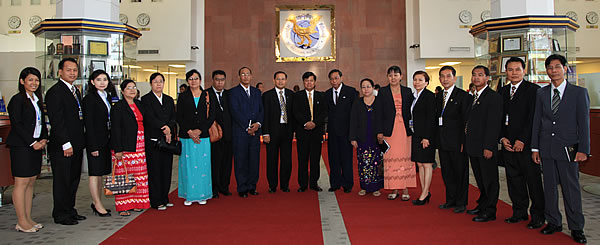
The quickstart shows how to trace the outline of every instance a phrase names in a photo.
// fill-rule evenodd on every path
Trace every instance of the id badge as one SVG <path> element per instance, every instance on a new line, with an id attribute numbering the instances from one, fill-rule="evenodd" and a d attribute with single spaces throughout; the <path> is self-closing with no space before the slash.
<path id="1" fill-rule="evenodd" d="M 439 121 L 438 124 L 439 126 L 443 126 L 443 118 L 441 117 L 439 117 Z"/>
<path id="2" fill-rule="evenodd" d="M 411 120 L 413 119 L 409 120 L 409 125 L 410 129 L 413 129 L 413 120 Z"/>
<path id="3" fill-rule="evenodd" d="M 79 119 L 82 120 L 83 120 L 83 114 L 81 108 L 79 111 Z"/>

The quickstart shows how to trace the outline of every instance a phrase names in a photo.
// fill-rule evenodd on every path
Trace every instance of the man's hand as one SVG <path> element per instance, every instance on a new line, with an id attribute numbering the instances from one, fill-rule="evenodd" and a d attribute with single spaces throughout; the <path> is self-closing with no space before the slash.
<path id="1" fill-rule="evenodd" d="M 358 146 L 357 141 L 353 140 L 352 139 L 351 144 L 354 148 L 358 148 Z"/>
<path id="2" fill-rule="evenodd" d="M 534 163 L 539 164 L 541 163 L 541 159 L 540 158 L 539 152 L 532 152 L 532 159 Z"/>
<path id="3" fill-rule="evenodd" d="M 268 144 L 269 142 L 270 144 L 270 135 L 263 135 L 263 142 Z"/>
<path id="4" fill-rule="evenodd" d="M 587 154 L 579 152 L 577 152 L 575 158 L 574 162 L 581 162 L 586 161 L 588 157 L 587 158 Z"/>
<path id="5" fill-rule="evenodd" d="M 32 146 L 33 149 L 37 151 L 38 150 L 39 150 L 43 149 L 44 145 L 44 144 L 38 141 L 39 142 L 34 143 Z"/>
<path id="6" fill-rule="evenodd" d="M 514 150 L 513 151 L 513 146 L 511 145 L 509 140 L 505 138 L 503 138 L 501 139 L 502 145 L 506 151 L 513 152 Z"/>
<path id="7" fill-rule="evenodd" d="M 516 152 L 522 152 L 524 147 L 524 143 L 522 141 L 518 140 L 516 140 L 514 146 L 513 145 L 513 150 Z"/>
<path id="8" fill-rule="evenodd" d="M 65 157 L 71 157 L 73 154 L 73 148 L 71 147 L 63 151 L 64 158 Z"/>
<path id="9" fill-rule="evenodd" d="M 306 123 L 304 129 L 307 130 L 311 130 L 315 128 L 316 126 L 316 124 L 314 122 L 310 121 Z"/>
<path id="10" fill-rule="evenodd" d="M 485 159 L 489 159 L 493 156 L 493 152 L 489 150 L 485 149 L 484 148 L 483 154 Z"/>
<path id="11" fill-rule="evenodd" d="M 99 156 L 99 151 L 95 151 L 91 152 L 91 155 L 95 157 Z"/>

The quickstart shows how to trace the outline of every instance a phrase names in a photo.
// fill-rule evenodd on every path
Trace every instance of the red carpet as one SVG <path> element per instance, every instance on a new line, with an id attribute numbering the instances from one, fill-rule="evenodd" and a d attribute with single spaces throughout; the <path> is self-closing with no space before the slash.
<path id="1" fill-rule="evenodd" d="M 261 151 L 261 169 L 258 190 L 260 195 L 242 199 L 234 192 L 234 196 L 224 197 L 208 201 L 207 205 L 200 206 L 196 203 L 189 207 L 183 206 L 183 199 L 177 198 L 177 190 L 173 191 L 170 196 L 175 206 L 166 211 L 148 210 L 103 242 L 103 244 L 130 244 L 134 242 L 138 244 L 282 244 L 322 244 L 321 221 L 317 193 L 313 191 L 301 193 L 296 192 L 298 187 L 297 180 L 297 158 L 294 144 L 293 171 L 290 183 L 291 192 L 285 194 L 279 190 L 273 194 L 268 193 L 268 187 L 265 170 L 265 148 L 262 144 Z M 232 173 L 232 183 L 229 191 L 235 191 L 235 179 Z"/>

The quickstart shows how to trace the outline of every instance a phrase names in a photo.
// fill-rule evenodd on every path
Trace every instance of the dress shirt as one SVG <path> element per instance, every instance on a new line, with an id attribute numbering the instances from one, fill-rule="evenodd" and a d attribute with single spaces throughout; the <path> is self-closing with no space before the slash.
<path id="1" fill-rule="evenodd" d="M 445 107 L 450 98 L 454 88 L 455 88 L 455 85 L 452 85 L 451 87 L 446 90 L 443 90 L 442 93 L 442 99 L 443 97 L 443 93 L 446 92 L 447 92 L 446 99 L 444 102 L 444 108 L 443 107 L 442 110 L 443 113 L 443 109 L 445 109 Z"/>
<path id="2" fill-rule="evenodd" d="M 160 96 L 159 96 L 155 93 L 153 91 L 153 93 L 160 103 L 162 106 L 163 102 L 162 99 L 163 95 L 162 92 Z"/>
<path id="3" fill-rule="evenodd" d="M 562 80 L 564 81 L 557 87 L 556 88 L 552 82 L 551 85 L 551 89 L 550 104 L 552 104 L 552 98 L 554 95 L 554 90 L 555 88 L 559 90 L 559 96 L 561 100 L 562 100 L 566 86 L 567 81 L 566 80 Z M 532 148 L 531 151 L 534 152 L 539 152 L 539 149 L 536 149 Z"/>
<path id="4" fill-rule="evenodd" d="M 336 89 L 332 87 L 333 93 L 332 93 L 334 104 L 337 105 L 338 101 L 336 99 L 336 95 L 339 99 L 339 95 L 340 95 L 343 84 L 339 84 L 341 85 Z"/>
<path id="5" fill-rule="evenodd" d="M 34 92 L 33 95 L 32 93 L 33 97 L 26 93 L 28 98 L 30 99 L 36 112 L 36 124 L 33 135 L 33 138 L 39 138 L 41 134 L 42 126 L 42 114 L 40 109 L 37 103 L 39 100 L 39 99 Z"/>
<path id="6" fill-rule="evenodd" d="M 287 108 L 287 104 L 285 97 L 285 89 L 280 89 L 276 87 L 275 86 L 276 94 L 276 95 L 278 99 L 280 106 L 284 103 L 286 103 L 286 110 Z M 283 118 L 283 114 L 284 112 L 282 110 L 280 117 L 280 123 L 285 123 L 284 119 Z M 281 91 L 283 94 L 283 102 L 281 100 L 280 95 Z M 288 116 L 289 118 L 289 115 Z"/>
<path id="7" fill-rule="evenodd" d="M 62 81 L 68 88 L 71 93 L 73 90 L 73 85 L 65 81 L 61 78 L 60 81 Z M 62 147 L 63 151 L 73 147 L 72 146 L 70 142 L 70 141 L 62 145 Z M 77 97 L 76 99 L 79 107 L 80 112 L 81 110 L 81 106 L 79 101 Z"/>
<path id="8" fill-rule="evenodd" d="M 308 98 L 312 99 L 312 101 L 309 101 L 309 106 L 312 102 L 313 106 L 313 111 L 314 109 L 314 92 L 315 90 L 314 89 L 310 91 L 306 90 L 305 90 L 307 95 L 307 99 Z M 311 114 L 311 120 L 312 118 L 313 114 L 312 116 Z M 303 125 L 306 126 L 306 123 Z"/>

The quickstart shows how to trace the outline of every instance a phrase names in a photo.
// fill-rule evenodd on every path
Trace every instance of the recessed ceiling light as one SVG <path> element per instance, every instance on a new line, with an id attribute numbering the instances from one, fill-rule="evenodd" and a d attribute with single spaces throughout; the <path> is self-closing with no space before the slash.
<path id="1" fill-rule="evenodd" d="M 141 67 L 140 66 L 132 65 L 123 65 L 124 69 L 125 68 L 140 69 Z"/>
<path id="2" fill-rule="evenodd" d="M 169 64 L 168 66 L 175 68 L 185 68 L 186 66 L 185 65 L 177 64 Z"/>
<path id="3" fill-rule="evenodd" d="M 441 63 L 438 65 L 443 66 L 450 66 L 460 64 L 463 62 L 443 62 L 445 63 Z"/>
<path id="4" fill-rule="evenodd" d="M 584 61 L 571 61 L 567 63 L 571 64 L 577 64 L 584 63 Z"/>
<path id="5" fill-rule="evenodd" d="M 143 69 L 143 71 L 152 72 L 158 72 L 158 70 L 154 69 Z"/>
<path id="6" fill-rule="evenodd" d="M 426 66 L 425 69 L 428 70 L 438 69 L 442 67 L 438 66 Z"/>
<path id="7" fill-rule="evenodd" d="M 167 75 L 176 75 L 179 73 L 175 72 L 165 72 L 162 74 Z"/>

